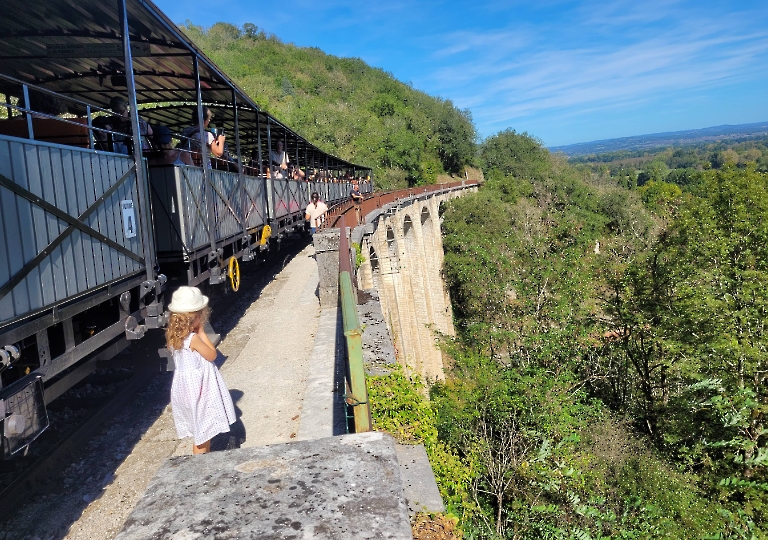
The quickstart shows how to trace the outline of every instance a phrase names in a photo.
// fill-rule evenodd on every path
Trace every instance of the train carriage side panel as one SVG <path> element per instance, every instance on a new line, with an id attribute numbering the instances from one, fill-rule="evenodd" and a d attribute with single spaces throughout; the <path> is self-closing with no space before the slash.
<path id="1" fill-rule="evenodd" d="M 57 300 L 62 300 L 77 294 L 77 280 L 74 258 L 73 238 L 71 234 L 66 237 L 60 246 L 62 255 L 55 265 L 55 273 L 60 280 L 57 284 L 56 289 Z M 54 191 L 55 205 L 70 215 L 74 214 L 69 205 L 69 200 L 77 195 L 73 192 L 68 191 L 64 176 L 65 161 L 71 164 L 71 159 L 65 159 L 62 155 L 62 149 L 50 147 L 48 151 L 50 159 L 50 184 Z M 60 220 L 59 225 L 59 235 L 67 228 L 68 224 Z"/>
<path id="2" fill-rule="evenodd" d="M 242 226 L 240 222 L 241 207 L 237 206 L 239 191 L 240 193 L 238 174 L 215 170 L 209 170 L 209 176 L 211 184 L 208 194 L 213 198 L 213 204 L 216 229 L 216 241 L 224 240 L 236 235 L 242 231 Z"/>
<path id="3" fill-rule="evenodd" d="M 76 229 L 65 242 L 68 244 L 69 255 L 67 259 L 66 264 L 71 274 L 67 280 L 68 294 L 73 296 L 79 290 L 85 290 L 87 287 L 86 274 L 84 262 L 82 232 Z M 62 154 L 60 161 L 62 163 L 60 184 L 64 187 L 61 191 L 66 198 L 66 210 L 71 215 L 81 215 L 79 200 L 82 198 L 76 186 L 74 170 L 75 162 L 69 149 L 60 150 Z"/>
<path id="4" fill-rule="evenodd" d="M 179 187 L 180 196 L 179 209 L 183 213 L 181 217 L 183 221 L 185 233 L 184 240 L 189 250 L 194 250 L 210 245 L 210 238 L 208 230 L 209 222 L 208 218 L 209 212 L 209 207 L 207 203 L 207 186 L 204 186 L 203 169 L 195 167 L 179 167 L 175 169 L 177 174 L 176 180 Z"/>
<path id="5" fill-rule="evenodd" d="M 0 201 L 2 212 L 2 245 L 0 252 L 8 263 L 0 271 L 0 286 L 7 284 L 21 269 L 45 250 L 49 251 L 32 269 L 0 302 L 0 324 L 60 303 L 108 281 L 124 278 L 145 268 L 135 260 L 143 258 L 139 220 L 135 224 L 136 238 L 126 238 L 120 201 L 127 199 L 134 201 L 137 221 L 139 209 L 135 170 L 127 174 L 133 164 L 131 157 L 114 154 L 101 154 L 85 149 L 63 148 L 52 144 L 0 136 L 0 174 L 23 191 L 21 195 L 3 187 Z M 90 235 L 71 226 L 67 220 L 76 219 L 124 175 L 127 183 L 99 204 L 83 223 L 132 253 L 129 257 Z M 39 197 L 43 203 L 32 202 L 29 197 Z M 70 216 L 65 219 L 58 217 L 57 212 Z M 48 211 L 46 203 L 55 208 Z M 51 248 L 53 242 L 59 244 Z"/>
<path id="6" fill-rule="evenodd" d="M 273 216 L 277 222 L 289 214 L 290 194 L 288 183 L 286 180 L 274 179 L 272 182 L 274 208 L 274 212 Z"/>
<path id="7" fill-rule="evenodd" d="M 303 185 L 295 180 L 288 180 L 288 213 L 293 214 L 297 213 L 301 207 L 302 197 Z"/>
<path id="8" fill-rule="evenodd" d="M 246 196 L 245 209 L 247 229 L 250 233 L 255 229 L 267 223 L 268 215 L 268 199 L 265 191 L 266 183 L 264 177 L 244 176 L 243 179 Z"/>
<path id="9" fill-rule="evenodd" d="M 309 203 L 311 194 L 310 187 L 308 183 L 302 180 L 295 182 L 296 183 L 298 199 L 298 210 L 302 212 L 302 213 Z"/>
<path id="10" fill-rule="evenodd" d="M 57 207 L 56 191 L 54 187 L 50 153 L 50 147 L 28 146 L 29 154 L 35 153 L 35 159 L 27 159 L 28 174 L 30 186 L 34 186 L 34 193 L 43 193 L 43 199 Z M 46 274 L 50 275 L 51 279 L 44 279 L 42 283 L 43 297 L 46 304 L 50 304 L 66 299 L 66 291 L 62 277 L 64 270 L 62 262 L 64 256 L 62 247 L 60 243 L 54 250 L 51 256 L 42 264 L 47 265 Z M 44 245 L 38 246 L 38 251 L 59 236 L 66 228 L 66 223 L 62 222 L 53 214 L 45 211 L 45 228 L 48 235 Z"/>
<path id="11" fill-rule="evenodd" d="M 159 259 L 162 261 L 164 257 L 170 254 L 182 253 L 184 249 L 183 239 L 183 229 L 180 217 L 182 213 L 179 208 L 178 195 L 177 173 L 174 166 L 149 167 L 150 191 L 154 216 L 154 229 L 156 246 Z"/>

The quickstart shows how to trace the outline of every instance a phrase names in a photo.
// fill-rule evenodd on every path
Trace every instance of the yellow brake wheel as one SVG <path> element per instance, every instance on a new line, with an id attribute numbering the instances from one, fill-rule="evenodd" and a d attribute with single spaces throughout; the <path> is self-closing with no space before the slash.
<path id="1" fill-rule="evenodd" d="M 232 256 L 229 261 L 228 268 L 228 272 L 230 284 L 233 291 L 238 291 L 240 284 L 240 273 L 238 259 L 234 256 Z"/>

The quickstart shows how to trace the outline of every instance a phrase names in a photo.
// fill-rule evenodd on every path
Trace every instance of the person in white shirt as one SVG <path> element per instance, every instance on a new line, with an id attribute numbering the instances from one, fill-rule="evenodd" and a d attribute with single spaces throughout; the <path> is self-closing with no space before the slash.
<path id="1" fill-rule="evenodd" d="M 275 178 L 280 179 L 286 178 L 288 169 L 289 159 L 287 154 L 284 150 L 284 142 L 280 140 L 277 143 L 277 148 L 270 151 L 271 166 L 276 168 L 274 175 Z"/>
<path id="2" fill-rule="evenodd" d="M 325 214 L 328 210 L 327 204 L 320 200 L 319 194 L 317 192 L 313 192 L 311 196 L 311 201 L 307 206 L 305 213 L 305 219 L 310 222 L 310 230 L 311 234 L 315 234 L 318 228 L 322 222 Z"/>

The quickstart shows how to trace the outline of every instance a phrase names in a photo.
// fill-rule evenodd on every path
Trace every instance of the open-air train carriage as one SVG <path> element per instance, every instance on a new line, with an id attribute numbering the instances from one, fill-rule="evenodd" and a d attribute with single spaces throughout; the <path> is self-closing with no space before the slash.
<path id="1" fill-rule="evenodd" d="M 167 275 L 191 284 L 224 282 L 232 260 L 247 260 L 285 233 L 303 225 L 303 210 L 315 190 L 329 203 L 346 200 L 349 190 L 346 174 L 370 178 L 370 170 L 328 155 L 264 112 L 195 46 L 149 0 L 10 0 L 4 3 L 0 27 L 0 418 L 0 455 L 6 456 L 26 446 L 45 427 L 44 406 L 95 368 L 97 359 L 109 359 L 128 342 L 165 323 L 163 296 Z M 174 165 L 148 166 L 147 138 L 141 135 L 144 125 L 168 127 L 178 142 L 183 129 L 191 125 L 193 110 L 202 119 L 204 106 L 212 110 L 216 127 L 226 133 L 228 152 L 223 159 L 210 159 L 206 145 L 198 145 L 193 166 Z M 303 170 L 304 180 L 281 179 L 269 155 L 275 141 L 283 141 L 289 161 Z M 104 120 L 119 118 L 109 108 L 112 98 L 124 98 L 131 112 L 123 119 L 129 128 L 120 130 Z M 323 182 L 305 181 L 316 171 Z M 370 182 L 363 184 L 363 192 L 372 190 Z M 198 134 L 206 128 L 200 120 Z"/>

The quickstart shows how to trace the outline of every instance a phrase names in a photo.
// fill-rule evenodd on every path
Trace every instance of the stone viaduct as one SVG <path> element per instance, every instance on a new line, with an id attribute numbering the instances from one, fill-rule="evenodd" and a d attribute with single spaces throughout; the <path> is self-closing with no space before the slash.
<path id="1" fill-rule="evenodd" d="M 431 192 L 405 199 L 376 210 L 366 216 L 366 225 L 357 226 L 350 234 L 351 241 L 360 244 L 364 260 L 357 272 L 357 287 L 362 290 L 376 289 L 391 338 L 395 346 L 398 362 L 428 381 L 444 379 L 442 354 L 437 344 L 439 334 L 454 336 L 450 298 L 442 276 L 443 254 L 439 209 L 441 202 L 478 190 L 475 184 L 464 188 L 445 192 Z M 324 281 L 330 286 L 338 271 L 338 230 L 334 236 L 327 238 L 328 242 L 315 241 L 320 272 L 321 302 L 323 298 Z M 336 295 L 328 295 L 328 299 L 336 300 Z M 324 266 L 329 268 L 325 279 Z M 328 267 L 336 259 L 335 267 Z"/>

